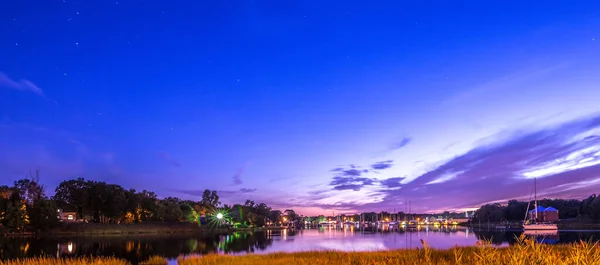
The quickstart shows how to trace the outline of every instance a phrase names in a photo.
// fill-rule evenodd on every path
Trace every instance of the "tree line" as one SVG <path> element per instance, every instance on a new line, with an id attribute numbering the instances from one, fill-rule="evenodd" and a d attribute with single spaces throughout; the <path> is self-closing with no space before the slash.
<path id="1" fill-rule="evenodd" d="M 263 203 L 256 203 L 248 199 L 244 204 L 227 205 L 222 203 L 216 191 L 207 189 L 203 193 L 199 201 L 187 200 L 171 197 L 161 199 L 153 192 L 145 190 L 125 189 L 119 185 L 79 178 L 61 182 L 56 188 L 54 196 L 47 196 L 44 191 L 44 186 L 39 183 L 39 175 L 37 171 L 24 179 L 15 181 L 12 186 L 0 186 L 0 232 L 30 232 L 51 229 L 60 224 L 59 209 L 66 212 L 75 212 L 77 222 L 108 223 L 115 223 L 180 222 L 195 223 L 199 225 L 216 224 L 225 224 L 240 227 L 265 226 L 297 221 L 301 218 L 293 210 L 289 209 L 283 212 L 275 210 Z M 218 213 L 221 218 L 215 220 Z"/>
<path id="2" fill-rule="evenodd" d="M 538 200 L 538 205 L 545 207 L 551 207 L 556 208 L 559 212 L 559 219 L 574 219 L 584 221 L 600 221 L 600 197 L 594 194 L 582 200 L 570 199 L 548 199 Z M 525 201 L 510 200 L 505 206 L 498 203 L 482 205 L 473 215 L 472 222 L 505 222 L 503 221 L 514 222 L 523 221 L 525 217 L 527 210 L 532 210 L 534 203 Z"/>

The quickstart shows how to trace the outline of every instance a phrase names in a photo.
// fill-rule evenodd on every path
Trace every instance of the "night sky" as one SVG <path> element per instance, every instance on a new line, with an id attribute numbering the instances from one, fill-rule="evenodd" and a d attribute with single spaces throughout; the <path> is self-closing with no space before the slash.
<path id="1" fill-rule="evenodd" d="M 1 0 L 0 15 L 0 184 L 9 185 L 37 168 L 49 195 L 60 181 L 80 177 L 154 191 L 160 196 L 198 200 L 204 188 L 217 190 L 226 204 L 252 199 L 282 209 L 291 207 L 304 214 L 404 209 L 404 200 L 411 200 L 413 212 L 455 210 L 477 207 L 483 203 L 529 198 L 535 176 L 542 197 L 586 197 L 600 189 L 600 1 L 470 1 L 252 1 L 14 0 Z"/>

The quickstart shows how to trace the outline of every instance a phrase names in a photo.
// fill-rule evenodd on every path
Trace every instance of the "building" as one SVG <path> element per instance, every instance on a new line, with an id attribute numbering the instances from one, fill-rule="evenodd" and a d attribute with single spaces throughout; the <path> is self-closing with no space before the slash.
<path id="1" fill-rule="evenodd" d="M 63 222 L 76 222 L 77 220 L 77 212 L 71 209 L 58 209 L 57 211 L 58 215 L 58 219 Z"/>
<path id="2" fill-rule="evenodd" d="M 551 207 L 546 208 L 542 206 L 539 206 L 535 209 L 533 209 L 529 211 L 529 220 L 535 220 L 538 222 L 554 222 L 559 220 L 559 211 L 556 209 L 550 206 Z M 537 221 L 536 218 L 536 210 L 537 212 Z"/>
<path id="3" fill-rule="evenodd" d="M 550 206 L 551 207 L 546 208 L 543 213 L 543 220 L 547 222 L 554 222 L 559 220 L 559 211 L 556 209 Z"/>

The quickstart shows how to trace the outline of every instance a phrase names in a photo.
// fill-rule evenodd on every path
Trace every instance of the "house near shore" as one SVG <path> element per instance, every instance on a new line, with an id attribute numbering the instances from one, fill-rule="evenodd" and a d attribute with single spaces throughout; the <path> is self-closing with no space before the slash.
<path id="1" fill-rule="evenodd" d="M 77 220 L 77 212 L 73 209 L 66 208 L 64 209 L 58 209 L 57 212 L 57 216 L 60 221 L 65 222 L 76 222 Z"/>
<path id="2" fill-rule="evenodd" d="M 555 208 L 551 207 L 551 206 L 546 208 L 542 206 L 539 206 L 535 209 L 533 209 L 529 211 L 529 220 L 535 220 L 536 218 L 536 211 L 537 213 L 537 222 L 555 222 L 559 220 L 559 211 Z"/>

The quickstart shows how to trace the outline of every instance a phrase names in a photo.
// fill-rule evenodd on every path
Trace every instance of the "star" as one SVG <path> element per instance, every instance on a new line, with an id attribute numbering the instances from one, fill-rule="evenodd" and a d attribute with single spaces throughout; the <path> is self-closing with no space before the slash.
<path id="1" fill-rule="evenodd" d="M 74 44 L 77 46 L 80 44 L 77 42 Z"/>
<path id="2" fill-rule="evenodd" d="M 67 73 L 63 73 L 64 76 L 67 76 Z"/>
<path id="3" fill-rule="evenodd" d="M 14 44 L 17 46 L 20 44 L 16 43 Z"/>
<path id="4" fill-rule="evenodd" d="M 76 12 L 77 15 L 79 15 L 79 12 Z"/>

